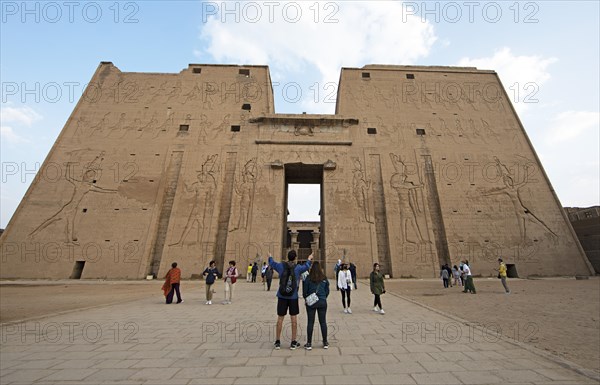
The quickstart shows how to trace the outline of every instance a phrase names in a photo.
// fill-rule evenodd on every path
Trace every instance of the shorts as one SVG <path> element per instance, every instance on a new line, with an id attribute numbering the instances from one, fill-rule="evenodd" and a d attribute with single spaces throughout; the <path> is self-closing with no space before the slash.
<path id="1" fill-rule="evenodd" d="M 290 316 L 294 316 L 299 314 L 299 308 L 298 299 L 286 299 L 278 298 L 277 309 L 277 316 L 286 316 L 289 307 L 289 312 Z"/>

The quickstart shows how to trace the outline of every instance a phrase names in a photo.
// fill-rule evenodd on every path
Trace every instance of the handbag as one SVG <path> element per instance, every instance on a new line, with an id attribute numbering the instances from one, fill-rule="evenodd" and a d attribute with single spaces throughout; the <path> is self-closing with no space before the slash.
<path id="1" fill-rule="evenodd" d="M 305 302 L 307 306 L 312 306 L 318 302 L 319 300 L 318 295 L 317 297 L 316 290 L 317 292 L 320 285 L 320 283 L 319 283 L 315 292 L 309 295 L 305 298 Z"/>

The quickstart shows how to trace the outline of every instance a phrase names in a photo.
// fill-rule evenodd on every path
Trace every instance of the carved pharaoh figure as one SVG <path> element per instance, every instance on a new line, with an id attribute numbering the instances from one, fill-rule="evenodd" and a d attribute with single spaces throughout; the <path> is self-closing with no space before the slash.
<path id="1" fill-rule="evenodd" d="M 242 172 L 242 181 L 238 184 L 234 184 L 235 193 L 239 196 L 239 201 L 237 221 L 233 228 L 229 231 L 242 230 L 246 231 L 247 227 L 254 193 L 254 188 L 257 178 L 257 173 L 258 171 L 256 163 L 256 158 L 253 158 L 246 163 Z"/>
<path id="2" fill-rule="evenodd" d="M 75 222 L 79 209 L 81 203 L 88 193 L 92 192 L 101 193 L 116 193 L 117 190 L 103 188 L 95 185 L 96 179 L 101 172 L 101 164 L 105 154 L 103 150 L 95 159 L 86 166 L 83 172 L 82 179 L 78 180 L 71 175 L 72 169 L 68 166 L 65 175 L 66 180 L 74 187 L 69 201 L 61 207 L 58 211 L 43 222 L 30 233 L 29 237 L 34 238 L 43 230 L 54 222 L 65 221 L 65 243 L 79 245 L 75 227 Z"/>
<path id="3" fill-rule="evenodd" d="M 207 157 L 207 160 L 202 164 L 201 170 L 197 171 L 197 180 L 190 186 L 185 186 L 186 192 L 194 192 L 194 201 L 183 230 L 178 241 L 169 246 L 182 245 L 194 227 L 197 226 L 196 238 L 194 243 L 203 242 L 206 224 L 206 220 L 211 218 L 214 204 L 214 195 L 217 185 L 215 175 L 216 171 L 216 162 L 219 154 L 214 154 Z"/>

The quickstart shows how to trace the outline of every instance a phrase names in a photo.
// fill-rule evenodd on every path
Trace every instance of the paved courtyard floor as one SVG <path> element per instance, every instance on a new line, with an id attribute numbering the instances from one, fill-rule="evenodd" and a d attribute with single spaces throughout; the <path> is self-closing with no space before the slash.
<path id="1" fill-rule="evenodd" d="M 599 384 L 599 380 L 593 373 L 515 340 L 522 339 L 512 331 L 502 335 L 494 325 L 476 326 L 391 293 L 381 296 L 386 315 L 372 312 L 372 297 L 364 284 L 352 294 L 352 314 L 343 314 L 339 292 L 333 290 L 329 298 L 328 320 L 330 349 L 323 349 L 318 322 L 315 328 L 312 351 L 290 349 L 290 318 L 286 318 L 281 350 L 274 350 L 276 307 L 275 293 L 263 291 L 262 284 L 236 283 L 233 305 L 222 305 L 222 284 L 218 285 L 213 306 L 205 305 L 203 284 L 198 282 L 182 282 L 183 304 L 164 305 L 158 281 L 156 296 L 113 305 L 78 311 L 32 320 L 1 325 L 0 384 L 309 384 Z M 298 341 L 303 345 L 306 337 L 306 318 L 301 300 Z"/>

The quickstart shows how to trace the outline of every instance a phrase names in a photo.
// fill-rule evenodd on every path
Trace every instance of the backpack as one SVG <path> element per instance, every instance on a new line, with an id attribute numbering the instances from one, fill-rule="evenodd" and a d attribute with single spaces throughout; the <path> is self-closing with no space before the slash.
<path id="1" fill-rule="evenodd" d="M 296 289 L 297 285 L 296 277 L 294 271 L 294 267 L 287 263 L 286 262 L 284 270 L 280 278 L 280 286 L 278 292 L 280 296 L 285 297 L 291 297 Z"/>

